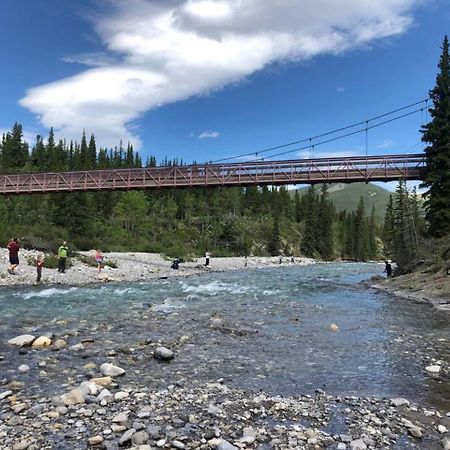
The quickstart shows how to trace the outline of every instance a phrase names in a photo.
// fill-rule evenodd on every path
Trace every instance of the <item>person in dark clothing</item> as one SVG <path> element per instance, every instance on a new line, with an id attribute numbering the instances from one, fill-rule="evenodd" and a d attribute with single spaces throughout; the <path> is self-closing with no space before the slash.
<path id="1" fill-rule="evenodd" d="M 208 250 L 206 248 L 205 255 L 205 264 L 204 264 L 206 267 L 209 266 L 210 260 L 210 254 Z"/>
<path id="2" fill-rule="evenodd" d="M 10 265 L 8 269 L 7 268 L 8 273 L 13 274 L 15 274 L 15 270 L 19 263 L 18 251 L 19 252 L 18 238 L 13 238 L 15 239 L 11 239 L 7 246 L 7 247 L 9 251 L 9 259 Z"/>
<path id="3" fill-rule="evenodd" d="M 385 271 L 388 279 L 389 278 L 392 276 L 392 267 L 389 261 L 386 260 L 385 263 Z"/>
<path id="4" fill-rule="evenodd" d="M 175 270 L 178 270 L 179 269 L 179 265 L 180 261 L 179 259 L 175 259 L 172 263 L 171 268 Z"/>

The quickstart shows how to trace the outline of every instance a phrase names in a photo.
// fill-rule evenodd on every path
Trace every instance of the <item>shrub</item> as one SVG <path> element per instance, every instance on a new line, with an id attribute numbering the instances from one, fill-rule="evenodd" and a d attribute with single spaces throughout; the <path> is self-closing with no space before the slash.
<path id="1" fill-rule="evenodd" d="M 53 269 L 57 269 L 58 267 L 58 257 L 54 255 L 43 255 L 45 256 L 44 261 L 44 267 L 46 268 Z M 32 266 L 36 266 L 36 257 L 34 256 L 28 256 L 27 261 L 28 265 Z M 66 262 L 66 269 L 71 267 L 73 265 L 71 259 L 67 257 Z"/>
<path id="2" fill-rule="evenodd" d="M 94 257 L 84 255 L 80 254 L 77 254 L 76 257 L 78 260 L 85 264 L 93 267 L 97 267 L 97 264 Z M 111 260 L 104 257 L 102 265 L 104 266 L 108 266 L 112 268 L 118 268 L 118 265 L 116 261 Z"/>

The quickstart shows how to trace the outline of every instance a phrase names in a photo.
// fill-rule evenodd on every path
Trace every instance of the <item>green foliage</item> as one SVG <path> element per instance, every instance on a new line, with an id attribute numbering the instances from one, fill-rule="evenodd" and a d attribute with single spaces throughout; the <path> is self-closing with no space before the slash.
<path id="1" fill-rule="evenodd" d="M 93 267 L 97 267 L 97 264 L 94 257 L 92 255 L 92 257 L 80 254 L 76 254 L 76 259 L 85 264 Z M 117 262 L 108 258 L 104 258 L 102 265 L 104 266 L 108 266 L 112 268 L 118 268 L 118 266 Z"/>
<path id="2" fill-rule="evenodd" d="M 291 195 L 285 187 L 252 186 L 245 188 L 231 188 L 108 192 L 32 195 L 0 199 L 0 237 L 5 243 L 14 235 L 20 238 L 24 247 L 50 253 L 56 251 L 63 240 L 67 241 L 72 251 L 100 248 L 104 251 L 123 251 L 156 252 L 171 258 L 191 259 L 204 254 L 206 248 L 216 256 L 249 255 L 262 256 L 283 254 L 321 257 L 327 260 L 340 256 L 355 259 L 355 232 L 356 214 L 337 215 L 325 185 L 318 194 L 312 186 L 305 195 Z M 113 149 L 96 148 L 95 137 L 82 135 L 81 142 L 56 142 L 52 128 L 46 140 L 39 136 L 30 154 L 21 137 L 21 126 L 16 124 L 11 133 L 7 133 L 0 144 L 0 169 L 7 172 L 30 171 L 50 171 L 139 167 L 142 160 L 129 144 L 125 149 L 122 144 Z M 373 233 L 379 233 L 375 226 L 365 224 L 368 218 L 362 217 L 362 224 Z M 94 258 L 80 257 L 82 261 L 95 267 Z M 180 162 L 166 159 L 159 165 L 170 166 Z M 147 165 L 158 166 L 155 157 L 149 157 Z M 114 262 L 106 260 L 105 264 L 114 266 Z M 22 154 L 17 160 L 12 154 Z"/>
<path id="3" fill-rule="evenodd" d="M 53 269 L 57 269 L 58 267 L 58 257 L 55 255 L 45 255 L 44 260 L 44 267 L 46 268 Z M 27 261 L 28 265 L 32 266 L 36 266 L 36 257 L 32 256 L 28 256 Z M 66 261 L 66 269 L 71 267 L 73 264 L 71 258 L 67 258 Z"/>
<path id="4" fill-rule="evenodd" d="M 433 103 L 433 107 L 429 109 L 431 121 L 421 129 L 423 134 L 422 140 L 429 144 L 425 151 L 427 164 L 424 173 L 424 179 L 422 187 L 429 188 L 425 195 L 426 218 L 429 224 L 429 231 L 432 236 L 444 236 L 450 232 L 450 66 L 449 43 L 446 35 L 442 47 L 442 52 L 438 66 L 439 72 L 436 78 L 436 85 L 429 93 Z"/>

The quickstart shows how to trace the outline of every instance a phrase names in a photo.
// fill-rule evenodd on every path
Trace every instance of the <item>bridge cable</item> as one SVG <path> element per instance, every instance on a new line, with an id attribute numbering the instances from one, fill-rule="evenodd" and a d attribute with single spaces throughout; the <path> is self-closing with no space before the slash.
<path id="1" fill-rule="evenodd" d="M 418 109 L 399 116 L 381 122 L 367 127 L 362 129 L 351 132 L 315 143 L 314 147 L 335 141 L 367 131 L 381 126 L 411 115 L 421 111 Z M 265 157 L 265 159 L 272 158 L 295 152 L 308 149 L 310 146 L 304 146 L 271 155 Z M 261 160 L 261 158 L 247 162 L 255 162 Z M 363 124 L 366 122 L 364 120 Z"/>
<path id="2" fill-rule="evenodd" d="M 413 107 L 423 103 L 426 103 L 431 99 L 429 98 L 401 107 L 380 115 L 336 129 L 303 139 L 257 151 L 237 155 L 210 161 L 211 164 L 227 161 L 253 155 L 257 156 L 260 154 L 265 153 L 298 144 L 314 140 L 324 137 L 362 125 L 369 123 L 382 118 Z"/>

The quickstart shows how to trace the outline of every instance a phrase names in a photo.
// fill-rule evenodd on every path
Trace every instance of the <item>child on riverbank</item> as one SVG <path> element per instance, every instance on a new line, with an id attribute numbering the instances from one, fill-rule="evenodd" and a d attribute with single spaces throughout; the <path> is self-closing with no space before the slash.
<path id="1" fill-rule="evenodd" d="M 101 251 L 102 250 L 96 250 L 95 259 L 95 260 L 97 267 L 97 272 L 100 273 L 103 265 L 104 257 Z"/>
<path id="2" fill-rule="evenodd" d="M 36 283 L 40 283 L 41 281 L 42 269 L 44 262 L 44 257 L 42 254 L 38 254 L 37 258 L 36 259 L 36 266 L 37 274 Z"/>

